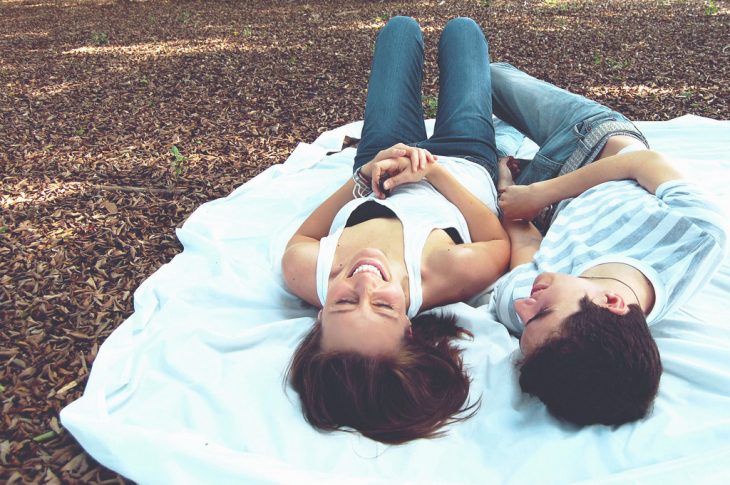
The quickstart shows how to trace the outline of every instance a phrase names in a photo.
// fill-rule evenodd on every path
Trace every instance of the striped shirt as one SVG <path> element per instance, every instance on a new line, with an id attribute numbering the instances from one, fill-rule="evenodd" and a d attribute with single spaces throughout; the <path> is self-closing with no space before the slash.
<path id="1" fill-rule="evenodd" d="M 637 268 L 649 279 L 655 289 L 655 305 L 646 320 L 650 325 L 658 321 L 689 298 L 710 279 L 725 257 L 726 247 L 725 216 L 720 208 L 708 200 L 696 187 L 684 180 L 673 180 L 660 185 L 654 196 L 634 181 L 613 181 L 593 187 L 576 198 L 561 203 L 553 222 L 532 262 L 521 265 L 502 277 L 496 284 L 494 301 L 497 317 L 511 332 L 520 335 L 524 326 L 514 310 L 514 299 L 529 297 L 534 279 L 543 272 L 560 272 L 577 276 L 593 266 L 608 263 L 625 263 Z"/>

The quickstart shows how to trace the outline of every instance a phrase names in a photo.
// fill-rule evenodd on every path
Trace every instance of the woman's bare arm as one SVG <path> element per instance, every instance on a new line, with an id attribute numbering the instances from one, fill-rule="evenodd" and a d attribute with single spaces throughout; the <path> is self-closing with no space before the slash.
<path id="1" fill-rule="evenodd" d="M 354 199 L 353 193 L 354 183 L 352 179 L 349 180 L 344 184 L 318 207 L 310 215 L 302 224 L 288 243 L 287 248 L 301 242 L 310 242 L 317 241 L 328 234 L 334 217 L 345 204 Z M 402 156 L 411 155 L 412 148 L 399 144 L 378 153 L 373 160 L 362 166 L 361 173 L 371 180 L 374 164 L 382 160 Z M 414 157 L 419 156 L 416 152 Z"/>
<path id="2" fill-rule="evenodd" d="M 467 189 L 445 168 L 438 164 L 434 164 L 428 172 L 428 180 L 443 196 L 457 207 L 465 218 L 473 242 L 480 242 L 496 240 L 508 240 L 508 237 L 495 213 Z"/>
<path id="3" fill-rule="evenodd" d="M 354 198 L 353 193 L 354 183 L 352 179 L 348 179 L 344 184 L 313 211 L 296 231 L 289 241 L 282 259 L 282 271 L 288 288 L 295 294 L 312 305 L 319 306 L 319 301 L 316 289 L 316 266 L 319 249 L 319 241 L 328 234 L 333 220 L 336 215 L 342 207 Z M 409 160 L 414 159 L 413 163 L 418 166 L 434 160 L 430 154 L 426 155 L 415 149 L 400 144 L 377 153 L 374 159 L 363 166 L 361 170 L 366 177 L 372 178 L 372 170 L 374 165 L 382 160 L 403 156 L 410 156 Z"/>

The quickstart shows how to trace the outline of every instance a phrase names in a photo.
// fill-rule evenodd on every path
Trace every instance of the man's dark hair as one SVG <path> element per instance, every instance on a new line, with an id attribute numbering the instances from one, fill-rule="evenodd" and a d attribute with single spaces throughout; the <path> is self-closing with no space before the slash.
<path id="1" fill-rule="evenodd" d="M 524 392 L 538 397 L 555 417 L 579 425 L 601 424 L 619 425 L 643 418 L 649 410 L 657 393 L 662 367 L 659 352 L 640 307 L 634 304 L 630 305 L 628 315 L 617 315 L 583 297 L 579 311 L 564 320 L 560 334 L 547 340 L 544 344 L 518 362 L 520 386 Z"/>
<path id="2" fill-rule="evenodd" d="M 476 413 L 480 402 L 468 404 L 470 379 L 463 366 L 460 349 L 451 344 L 451 340 L 470 333 L 455 324 L 455 318 L 426 314 L 414 318 L 412 336 L 405 334 L 400 347 L 392 356 L 371 356 L 352 351 L 326 351 L 321 347 L 322 325 L 318 320 L 300 343 L 294 354 L 287 373 L 287 380 L 299 395 L 306 420 L 315 427 L 325 431 L 354 429 L 371 439 L 390 444 L 399 444 L 413 439 L 435 437 L 442 434 L 441 426 L 468 419 Z"/>

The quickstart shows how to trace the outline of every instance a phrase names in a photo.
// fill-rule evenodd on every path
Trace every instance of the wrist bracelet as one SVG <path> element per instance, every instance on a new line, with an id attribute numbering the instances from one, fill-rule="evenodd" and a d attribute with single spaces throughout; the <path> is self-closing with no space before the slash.
<path id="1" fill-rule="evenodd" d="M 352 176 L 354 183 L 352 194 L 354 198 L 360 198 L 369 196 L 372 192 L 371 184 L 371 180 L 360 172 L 362 167 L 358 167 L 355 171 Z"/>

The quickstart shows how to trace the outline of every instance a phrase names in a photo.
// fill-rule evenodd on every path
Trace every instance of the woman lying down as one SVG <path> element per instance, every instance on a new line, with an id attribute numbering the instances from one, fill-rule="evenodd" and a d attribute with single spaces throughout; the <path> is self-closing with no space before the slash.
<path id="1" fill-rule="evenodd" d="M 317 319 L 294 353 L 287 377 L 300 397 L 305 418 L 319 430 L 352 429 L 384 443 L 400 443 L 418 438 L 438 436 L 442 426 L 474 416 L 480 402 L 468 402 L 470 380 L 454 340 L 469 334 L 453 320 L 419 313 L 434 307 L 468 299 L 494 283 L 515 261 L 528 262 L 535 255 L 542 236 L 526 221 L 506 223 L 509 236 L 498 219 L 495 183 L 499 170 L 492 114 L 493 98 L 496 113 L 543 147 L 530 164 L 501 163 L 503 176 L 528 186 L 560 174 L 556 181 L 579 173 L 566 173 L 598 159 L 620 159 L 622 168 L 647 155 L 663 167 L 663 158 L 647 150 L 643 135 L 624 117 L 596 103 L 537 80 L 506 64 L 489 65 L 488 45 L 477 23 L 463 17 L 447 23 L 439 42 L 439 106 L 432 138 L 426 138 L 421 101 L 424 53 L 421 29 L 413 19 L 396 16 L 379 32 L 369 82 L 362 139 L 358 147 L 353 176 L 307 218 L 288 243 L 282 262 L 285 280 L 292 293 L 321 309 Z M 592 407 L 596 399 L 607 401 L 588 417 L 572 414 L 539 393 L 540 385 L 525 378 L 522 388 L 544 400 L 557 417 L 583 424 L 619 424 L 645 415 L 656 393 L 661 365 L 645 319 L 639 319 L 641 356 L 650 363 L 637 371 L 645 377 L 631 412 L 611 413 L 612 395 L 626 395 L 607 385 L 607 392 L 595 392 L 596 386 L 577 379 L 567 396 Z M 514 334 L 526 334 L 521 343 L 525 363 L 543 347 L 562 337 L 564 316 L 557 301 L 539 313 L 531 314 L 542 294 L 548 294 L 548 278 L 541 274 L 537 292 L 513 292 L 515 280 L 501 279 L 496 292 L 505 303 L 499 317 Z M 576 194 L 561 185 L 543 197 L 528 198 L 530 218 L 545 206 Z M 504 186 L 502 200 L 509 217 L 520 218 L 520 186 Z M 594 185 L 613 179 L 635 178 L 652 194 L 657 187 L 644 185 L 635 173 L 605 170 L 588 179 Z M 526 317 L 556 321 L 540 333 L 538 325 L 524 327 Z M 643 287 L 637 311 L 642 314 L 652 311 Z M 598 297 L 590 301 L 601 307 L 605 302 Z M 535 110 L 552 115 L 535 117 Z M 510 236 L 517 242 L 510 252 Z"/>

